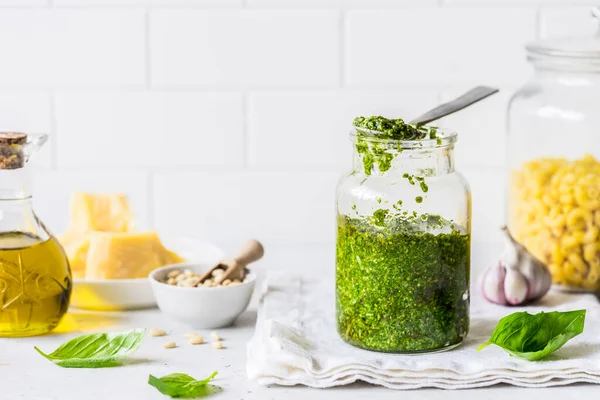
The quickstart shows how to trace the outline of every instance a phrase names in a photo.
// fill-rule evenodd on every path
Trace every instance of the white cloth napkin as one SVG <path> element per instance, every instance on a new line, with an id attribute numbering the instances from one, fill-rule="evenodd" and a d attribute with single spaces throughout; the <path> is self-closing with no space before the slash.
<path id="1" fill-rule="evenodd" d="M 299 385 L 322 388 L 349 384 L 358 380 L 395 389 L 414 389 L 428 387 L 451 389 L 482 387 L 503 383 L 526 387 L 546 387 L 585 382 L 600 384 L 600 305 L 595 296 L 588 294 L 568 294 L 554 291 L 547 295 L 541 303 L 523 308 L 497 306 L 488 303 L 473 292 L 471 303 L 471 324 L 469 336 L 460 347 L 446 352 L 416 355 L 397 355 L 366 351 L 346 344 L 338 337 L 335 327 L 334 283 L 330 281 L 314 280 L 280 274 L 272 274 L 263 285 L 255 334 L 248 344 L 247 374 L 250 379 L 257 380 L 260 384 Z M 587 308 L 584 332 L 572 340 L 544 361 L 531 362 L 513 357 L 496 346 L 490 346 L 478 353 L 475 348 L 488 340 L 500 318 L 513 312 L 525 310 L 531 313 L 555 310 L 563 311 Z"/>

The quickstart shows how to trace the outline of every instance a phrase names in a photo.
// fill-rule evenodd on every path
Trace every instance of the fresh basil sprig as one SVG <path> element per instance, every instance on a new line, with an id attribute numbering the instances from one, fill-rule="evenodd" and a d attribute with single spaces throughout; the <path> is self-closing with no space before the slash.
<path id="1" fill-rule="evenodd" d="M 188 375 L 180 373 L 175 373 L 159 378 L 149 375 L 148 383 L 164 394 L 174 398 L 186 398 L 203 397 L 210 394 L 214 391 L 215 387 L 207 384 L 219 373 L 215 371 L 208 378 L 201 380 L 196 380 L 192 377 Z"/>
<path id="2" fill-rule="evenodd" d="M 68 341 L 57 348 L 54 352 L 47 354 L 41 351 L 38 347 L 34 347 L 36 351 L 49 360 L 59 366 L 67 368 L 99 368 L 116 366 L 121 364 L 120 361 L 138 349 L 143 339 L 145 333 L 145 329 L 136 329 L 120 333 L 99 333 L 82 335 Z"/>
<path id="3" fill-rule="evenodd" d="M 586 309 L 564 312 L 543 312 L 533 315 L 526 312 L 516 312 L 505 317 L 500 320 L 488 342 L 478 347 L 478 351 L 491 344 L 499 346 L 514 356 L 531 361 L 536 361 L 544 358 L 561 347 L 569 340 L 583 332 Z"/>

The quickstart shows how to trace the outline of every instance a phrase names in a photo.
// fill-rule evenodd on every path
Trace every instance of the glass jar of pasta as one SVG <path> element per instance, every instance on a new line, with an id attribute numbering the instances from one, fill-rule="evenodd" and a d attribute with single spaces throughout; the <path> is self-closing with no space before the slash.
<path id="1" fill-rule="evenodd" d="M 535 68 L 535 76 L 516 93 L 509 104 L 508 115 L 508 160 L 509 172 L 508 199 L 508 227 L 514 237 L 549 267 L 555 284 L 567 289 L 600 291 L 600 29 L 596 37 L 543 40 L 527 45 L 528 58 Z M 600 17 L 600 12 L 597 8 L 593 14 Z"/>

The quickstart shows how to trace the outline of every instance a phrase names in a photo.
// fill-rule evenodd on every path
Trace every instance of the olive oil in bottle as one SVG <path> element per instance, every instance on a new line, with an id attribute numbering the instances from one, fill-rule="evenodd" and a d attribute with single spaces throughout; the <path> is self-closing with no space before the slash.
<path id="1" fill-rule="evenodd" d="M 71 291 L 71 281 L 67 259 L 62 248 L 55 237 L 51 237 L 45 241 L 35 236 L 20 232 L 6 232 L 0 234 L 0 336 L 29 336 L 43 334 L 53 329 L 67 310 Z"/>
<path id="2" fill-rule="evenodd" d="M 48 332 L 57 326 L 61 318 L 67 311 L 70 299 L 72 280 L 67 256 L 58 241 L 43 224 L 34 212 L 27 165 L 31 157 L 47 140 L 47 135 L 29 135 L 17 132 L 0 132 L 0 337 L 14 337 L 40 335 Z"/>

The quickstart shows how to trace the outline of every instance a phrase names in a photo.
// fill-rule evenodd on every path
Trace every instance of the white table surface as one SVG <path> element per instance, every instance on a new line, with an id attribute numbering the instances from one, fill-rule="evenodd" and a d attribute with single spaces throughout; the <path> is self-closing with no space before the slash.
<path id="1" fill-rule="evenodd" d="M 489 388 L 453 391 L 432 389 L 400 392 L 360 383 L 344 387 L 322 390 L 300 387 L 263 387 L 246 379 L 246 343 L 253 332 L 256 315 L 256 298 L 249 308 L 231 328 L 217 330 L 223 339 L 224 349 L 215 351 L 209 344 L 191 346 L 183 336 L 189 328 L 168 318 L 157 309 L 119 313 L 101 313 L 78 310 L 71 310 L 63 329 L 76 329 L 68 334 L 57 332 L 50 335 L 30 338 L 0 339 L 0 400 L 56 400 L 105 399 L 168 399 L 147 383 L 149 374 L 160 376 L 176 372 L 187 373 L 199 379 L 207 376 L 214 370 L 220 371 L 214 384 L 222 387 L 223 391 L 211 397 L 215 399 L 256 400 L 281 399 L 294 400 L 342 398 L 348 400 L 371 398 L 382 399 L 436 399 L 451 400 L 468 398 L 514 400 L 538 398 L 546 400 L 591 398 L 600 394 L 600 386 L 580 385 L 542 389 L 527 389 L 501 385 Z M 169 332 L 165 337 L 147 337 L 132 363 L 121 367 L 98 369 L 65 369 L 54 365 L 36 353 L 32 346 L 37 346 L 48 353 L 67 339 L 68 335 L 74 336 L 85 332 L 118 331 L 137 327 L 160 328 Z M 268 246 L 262 266 L 268 269 L 283 268 L 309 274 L 333 274 L 333 250 L 331 246 L 318 245 L 284 246 Z M 475 246 L 473 253 L 473 269 L 480 270 L 498 250 L 498 246 Z M 174 349 L 164 349 L 161 344 L 174 340 L 179 346 Z M 197 331 L 208 339 L 210 331 Z"/>

